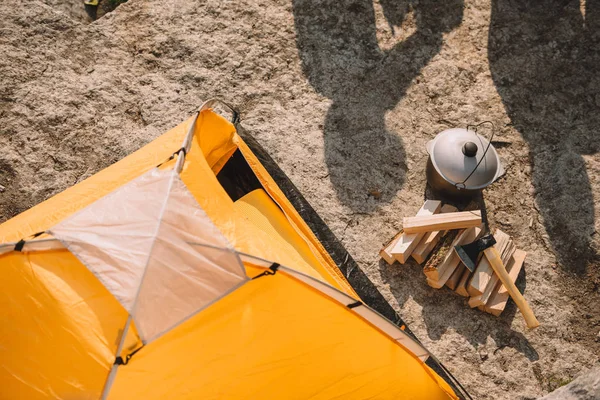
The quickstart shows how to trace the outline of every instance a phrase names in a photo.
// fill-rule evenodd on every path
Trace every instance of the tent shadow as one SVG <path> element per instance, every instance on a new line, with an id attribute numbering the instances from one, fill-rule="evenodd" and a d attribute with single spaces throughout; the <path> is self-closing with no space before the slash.
<path id="1" fill-rule="evenodd" d="M 600 100 L 600 76 L 598 68 L 600 61 L 600 1 L 587 0 L 583 11 L 579 2 L 571 1 L 547 0 L 535 2 L 517 2 L 509 0 L 493 0 L 489 37 L 488 56 L 493 80 L 512 123 L 529 145 L 529 152 L 536 203 L 549 237 L 549 242 L 562 266 L 572 273 L 584 274 L 589 264 L 597 262 L 597 249 L 593 249 L 594 219 L 594 202 L 590 181 L 583 156 L 597 153 L 600 149 L 600 115 L 597 111 Z"/>
<path id="2" fill-rule="evenodd" d="M 406 171 L 404 146 L 399 135 L 386 127 L 385 114 L 397 105 L 421 70 L 442 48 L 442 35 L 459 25 L 462 20 L 463 0 L 440 2 L 432 0 L 387 0 L 379 2 L 389 26 L 401 25 L 407 14 L 412 11 L 417 25 L 415 32 L 388 50 L 382 50 L 378 44 L 375 11 L 372 0 L 327 1 L 293 0 L 293 10 L 298 49 L 304 73 L 311 84 L 319 93 L 332 101 L 323 125 L 325 157 L 330 179 L 339 200 L 354 211 L 371 212 L 378 206 L 377 202 L 368 201 L 370 194 L 377 192 L 378 203 L 391 201 L 404 182 Z"/>
<path id="3" fill-rule="evenodd" d="M 514 318 L 522 318 L 516 311 L 515 305 L 510 301 L 501 316 L 497 317 L 469 307 L 467 299 L 458 295 L 446 287 L 439 289 L 434 289 L 427 285 L 422 268 L 411 260 L 407 264 L 400 266 L 395 264 L 391 266 L 381 259 L 379 266 L 381 275 L 385 282 L 389 283 L 391 290 L 401 308 L 410 299 L 422 307 L 422 317 L 426 327 L 428 336 L 432 340 L 440 340 L 444 333 L 451 329 L 466 339 L 475 349 L 485 344 L 490 336 L 499 348 L 510 347 L 521 353 L 531 361 L 539 360 L 539 355 L 526 338 L 522 334 L 511 329 L 511 324 Z M 523 268 L 516 285 L 522 292 L 525 288 L 526 282 Z"/>

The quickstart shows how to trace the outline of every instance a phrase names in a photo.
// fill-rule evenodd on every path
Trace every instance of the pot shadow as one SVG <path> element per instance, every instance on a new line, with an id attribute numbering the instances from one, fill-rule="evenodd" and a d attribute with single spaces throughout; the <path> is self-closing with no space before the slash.
<path id="1" fill-rule="evenodd" d="M 536 204 L 549 236 L 549 241 L 561 265 L 570 271 L 581 274 L 585 273 L 588 265 L 598 259 L 597 250 L 592 248 L 592 236 L 595 232 L 593 194 L 583 155 L 596 154 L 600 147 L 600 114 L 596 111 L 600 103 L 600 33 L 597 28 L 600 22 L 600 0 L 587 0 L 583 11 L 578 0 L 546 0 L 534 2 L 511 0 L 494 0 L 492 7 L 488 54 L 492 77 L 513 125 L 528 143 L 533 171 Z"/>
<path id="2" fill-rule="evenodd" d="M 515 304 L 510 300 L 502 314 L 498 317 L 469 307 L 467 299 L 458 295 L 446 287 L 439 289 L 434 289 L 428 286 L 420 266 L 411 261 L 401 268 L 387 265 L 386 261 L 380 260 L 379 267 L 382 278 L 385 283 L 389 283 L 391 291 L 401 308 L 410 298 L 422 307 L 422 317 L 430 340 L 439 340 L 448 329 L 452 329 L 467 340 L 472 346 L 476 348 L 487 343 L 487 338 L 491 337 L 499 348 L 510 347 L 521 353 L 531 361 L 536 361 L 540 358 L 537 352 L 522 333 L 512 331 L 511 324 L 515 317 L 522 318 L 517 314 Z M 523 268 L 517 281 L 517 286 L 522 293 L 525 289 L 526 281 Z"/>
<path id="3" fill-rule="evenodd" d="M 323 1 L 293 0 L 293 9 L 298 49 L 302 62 L 302 68 L 311 85 L 321 94 L 332 100 L 323 127 L 325 159 L 330 179 L 340 201 L 354 211 L 369 212 L 378 206 L 376 202 L 368 201 L 370 193 L 376 192 L 380 202 L 390 202 L 404 184 L 406 171 L 404 146 L 398 134 L 387 129 L 385 123 L 385 114 L 396 106 L 425 65 L 440 51 L 443 41 L 442 35 L 461 24 L 464 0 L 449 0 L 441 3 L 431 0 L 380 0 L 385 18 L 390 26 L 400 26 L 411 10 L 416 22 L 416 31 L 389 50 L 381 50 L 376 35 L 375 11 L 372 0 Z"/>

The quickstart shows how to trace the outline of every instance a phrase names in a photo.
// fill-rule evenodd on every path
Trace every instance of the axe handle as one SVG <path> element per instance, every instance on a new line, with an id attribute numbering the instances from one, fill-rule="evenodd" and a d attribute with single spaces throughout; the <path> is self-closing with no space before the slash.
<path id="1" fill-rule="evenodd" d="M 522 295 L 508 274 L 505 267 L 502 262 L 497 250 L 492 246 L 484 251 L 486 257 L 495 272 L 504 286 L 506 287 L 507 291 L 513 299 L 523 316 L 527 324 L 528 328 L 535 328 L 540 325 L 524 297 Z"/>

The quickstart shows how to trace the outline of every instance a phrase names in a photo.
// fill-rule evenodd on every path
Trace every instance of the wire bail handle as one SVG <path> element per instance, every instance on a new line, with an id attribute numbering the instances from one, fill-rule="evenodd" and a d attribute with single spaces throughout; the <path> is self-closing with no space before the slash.
<path id="1" fill-rule="evenodd" d="M 471 124 L 467 124 L 466 128 L 468 132 L 471 128 L 475 128 L 471 130 L 475 135 L 477 137 L 478 128 L 482 125 L 486 124 L 490 124 L 492 128 L 492 132 L 488 141 L 488 144 L 481 158 L 469 175 L 461 182 L 455 183 L 454 186 L 459 190 L 466 189 L 466 182 L 475 172 L 481 163 L 484 159 L 491 145 L 491 143 L 494 137 L 495 131 L 495 127 L 492 121 L 487 120 L 477 124 L 473 125 Z"/>

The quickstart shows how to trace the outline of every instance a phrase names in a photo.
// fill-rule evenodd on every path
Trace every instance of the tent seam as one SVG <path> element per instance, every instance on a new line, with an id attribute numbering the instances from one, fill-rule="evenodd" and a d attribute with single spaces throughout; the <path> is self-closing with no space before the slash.
<path id="1" fill-rule="evenodd" d="M 134 298 L 134 301 L 132 305 L 130 314 L 135 323 L 134 313 L 138 302 L 138 298 L 145 278 L 153 250 L 157 241 L 157 237 L 160 229 L 162 225 L 162 220 L 167 208 L 169 197 L 173 184 L 175 177 L 174 171 L 171 171 L 171 175 L 167 191 L 167 196 L 166 196 L 159 215 L 157 227 L 153 236 L 154 236 L 151 247 L 150 247 L 144 268 L 143 273 L 140 279 L 138 289 Z M 143 338 L 141 342 L 145 344 Z M 140 326 L 139 332 L 141 332 L 141 328 Z"/>

